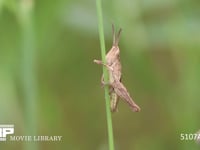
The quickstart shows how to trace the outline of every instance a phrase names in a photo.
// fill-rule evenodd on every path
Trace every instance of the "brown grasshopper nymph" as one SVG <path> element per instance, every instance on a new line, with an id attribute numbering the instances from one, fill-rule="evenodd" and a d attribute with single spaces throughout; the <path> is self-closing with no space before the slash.
<path id="1" fill-rule="evenodd" d="M 101 60 L 94 60 L 95 63 L 100 64 L 101 64 L 107 67 L 109 75 L 109 83 L 105 83 L 104 81 L 104 77 L 102 76 L 101 82 L 103 85 L 108 84 L 109 84 L 109 88 L 110 92 L 109 93 L 111 101 L 111 111 L 113 112 L 117 111 L 117 106 L 119 99 L 119 97 L 129 104 L 133 111 L 137 112 L 141 110 L 140 109 L 139 106 L 136 105 L 130 96 L 127 90 L 123 84 L 121 82 L 121 69 L 120 54 L 120 50 L 118 46 L 120 34 L 122 29 L 120 28 L 117 34 L 117 37 L 115 34 L 114 27 L 112 24 L 113 38 L 113 43 L 112 47 L 106 55 L 106 61 L 105 65 Z"/>
<path id="2" fill-rule="evenodd" d="M 115 32 L 114 25 L 112 25 L 113 38 L 113 42 L 112 47 L 106 55 L 106 63 L 107 67 L 113 68 L 108 70 L 109 74 L 109 83 L 110 83 L 114 82 L 114 78 L 120 81 L 121 81 L 121 71 L 120 54 L 120 50 L 118 46 L 120 34 L 122 30 L 121 27 L 119 30 L 116 36 Z M 114 112 L 118 111 L 117 107 L 119 99 L 118 95 L 114 92 L 114 90 L 112 86 L 109 86 L 109 93 L 111 102 L 110 103 L 110 107 L 112 112 Z M 101 83 L 103 85 L 105 85 L 104 78 L 102 74 Z M 94 60 L 94 62 L 96 62 L 98 64 L 102 63 L 102 61 L 98 60 Z M 111 72 L 112 69 L 115 73 L 114 74 L 112 73 Z"/>

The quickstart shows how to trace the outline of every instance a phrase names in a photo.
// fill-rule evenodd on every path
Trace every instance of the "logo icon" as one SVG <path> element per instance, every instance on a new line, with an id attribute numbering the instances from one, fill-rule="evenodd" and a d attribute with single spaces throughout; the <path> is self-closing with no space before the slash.
<path id="1" fill-rule="evenodd" d="M 14 125 L 0 125 L 0 141 L 6 141 L 6 138 L 8 134 L 14 134 Z"/>

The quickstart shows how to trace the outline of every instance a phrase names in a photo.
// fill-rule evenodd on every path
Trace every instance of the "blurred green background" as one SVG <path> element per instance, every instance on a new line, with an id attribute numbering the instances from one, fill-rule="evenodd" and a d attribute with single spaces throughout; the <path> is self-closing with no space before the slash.
<path id="1" fill-rule="evenodd" d="M 45 0 L 0 0 L 0 124 L 15 124 L 15 135 L 59 135 L 63 136 L 62 142 L 38 142 L 34 143 L 20 142 L 0 142 L 0 149 L 9 150 L 17 149 L 34 150 L 40 150 L 44 149 L 53 150 L 108 150 L 107 137 L 107 129 L 105 109 L 104 91 L 100 86 L 100 79 L 102 72 L 102 67 L 93 63 L 93 59 L 101 59 L 95 1 L 89 0 L 82 1 L 64 0 L 51 1 Z M 106 49 L 110 49 L 112 44 L 111 23 L 115 24 L 117 28 L 122 27 L 123 31 L 120 41 L 121 57 L 123 71 L 123 81 L 131 95 L 142 109 L 140 113 L 133 113 L 127 105 L 121 101 L 119 105 L 119 112 L 112 115 L 113 122 L 115 145 L 116 150 L 166 150 L 170 149 L 183 150 L 197 150 L 200 146 L 193 140 L 180 140 L 180 134 L 196 133 L 200 127 L 199 115 L 200 111 L 199 99 L 200 85 L 200 1 L 196 0 L 114 0 L 107 1 L 103 0 L 103 9 Z"/>

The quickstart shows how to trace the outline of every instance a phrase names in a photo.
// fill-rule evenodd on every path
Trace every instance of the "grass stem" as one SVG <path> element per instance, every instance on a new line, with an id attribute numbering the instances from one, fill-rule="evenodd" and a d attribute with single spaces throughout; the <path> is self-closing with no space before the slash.
<path id="1" fill-rule="evenodd" d="M 114 150 L 114 140 L 113 135 L 112 118 L 110 108 L 110 101 L 109 90 L 108 86 L 105 86 L 105 94 L 106 108 L 107 124 L 108 132 L 108 136 L 109 150 Z M 101 54 L 103 63 L 106 63 L 106 55 L 105 46 L 104 33 L 103 22 L 103 18 L 102 9 L 101 0 L 96 0 L 97 13 L 98 17 L 98 22 L 99 34 L 101 50 Z M 105 66 L 103 66 L 103 73 L 105 82 L 108 83 L 109 79 L 108 72 Z"/>
<path id="2" fill-rule="evenodd" d="M 24 109 L 25 135 L 29 135 L 32 136 L 37 135 L 37 89 L 36 68 L 36 48 L 34 32 L 34 25 L 32 13 L 33 7 L 33 1 L 28 1 L 22 0 L 20 4 L 21 4 L 19 16 L 21 26 L 22 30 L 21 45 L 22 52 L 21 65 L 21 71 L 24 99 Z M 24 145 L 24 149 L 27 150 L 37 150 L 38 146 L 37 142 L 25 142 Z"/>

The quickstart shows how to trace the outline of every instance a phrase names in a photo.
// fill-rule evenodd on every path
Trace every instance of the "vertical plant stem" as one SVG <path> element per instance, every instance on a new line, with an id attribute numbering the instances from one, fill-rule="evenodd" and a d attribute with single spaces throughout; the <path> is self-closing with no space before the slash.
<path id="1" fill-rule="evenodd" d="M 108 132 L 108 136 L 109 150 L 114 150 L 114 142 L 113 133 L 112 122 L 112 118 L 110 108 L 110 103 L 109 90 L 108 86 L 105 86 L 105 94 L 106 108 L 107 124 Z M 106 58 L 105 60 L 106 55 L 105 48 L 104 31 L 103 26 L 103 18 L 102 11 L 101 0 L 96 0 L 97 13 L 98 17 L 99 36 L 100 39 L 101 53 L 103 63 L 106 63 Z M 108 72 L 105 66 L 103 66 L 103 73 L 105 82 L 108 83 L 109 79 L 108 76 Z"/>
<path id="2" fill-rule="evenodd" d="M 22 35 L 21 39 L 22 41 L 21 45 L 22 53 L 21 65 L 22 69 L 21 69 L 24 100 L 24 115 L 25 129 L 24 131 L 26 135 L 28 135 L 32 136 L 37 135 L 37 86 L 35 66 L 36 64 L 36 55 L 35 40 L 34 33 L 32 12 L 33 8 L 33 1 L 29 0 L 21 0 L 19 17 L 22 29 Z M 25 142 L 24 149 L 27 150 L 37 150 L 38 148 L 37 142 Z"/>

